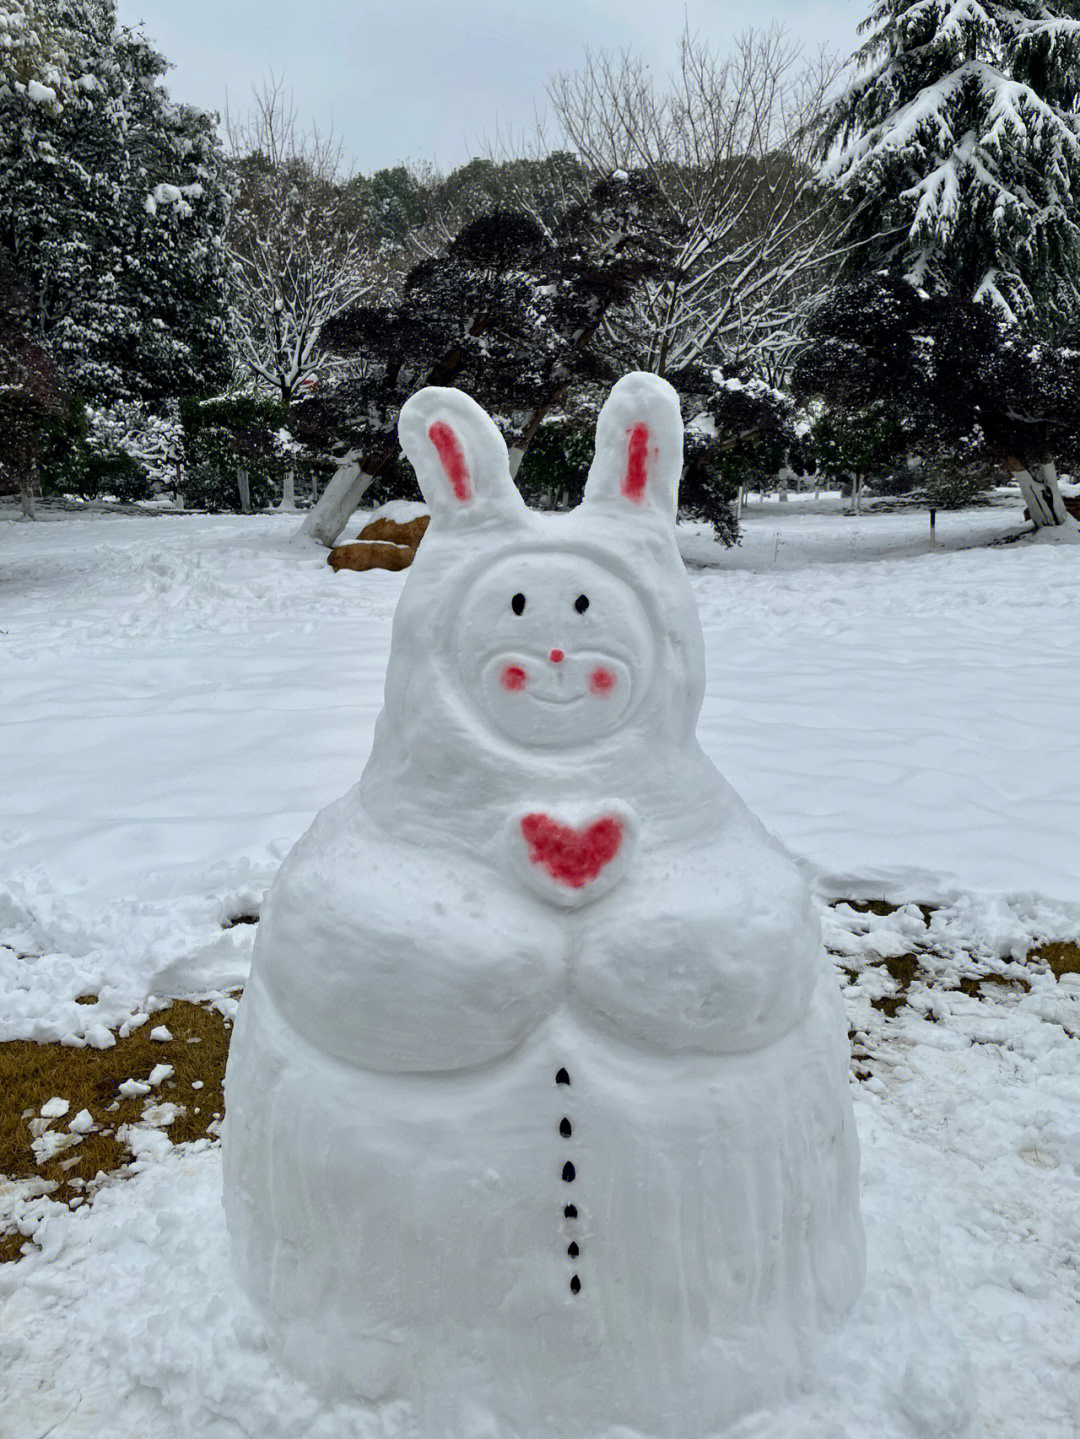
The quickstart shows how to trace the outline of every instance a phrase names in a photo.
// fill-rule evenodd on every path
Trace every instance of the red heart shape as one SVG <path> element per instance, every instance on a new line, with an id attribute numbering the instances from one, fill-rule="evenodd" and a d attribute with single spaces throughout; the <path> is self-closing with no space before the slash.
<path id="1" fill-rule="evenodd" d="M 543 866 L 554 880 L 577 890 L 595 879 L 606 865 L 618 854 L 623 838 L 623 823 L 613 816 L 602 817 L 580 830 L 560 823 L 541 813 L 531 813 L 520 820 L 521 831 L 530 849 L 530 862 Z"/>

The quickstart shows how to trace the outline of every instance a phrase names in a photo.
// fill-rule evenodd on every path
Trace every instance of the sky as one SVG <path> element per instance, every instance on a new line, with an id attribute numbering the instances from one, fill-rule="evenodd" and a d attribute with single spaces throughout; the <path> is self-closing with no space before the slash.
<path id="1" fill-rule="evenodd" d="M 365 173 L 402 162 L 430 162 L 445 171 L 484 151 L 499 131 L 515 137 L 532 130 L 551 74 L 578 69 L 586 47 L 636 51 L 660 78 L 672 69 L 684 16 L 691 30 L 720 50 L 745 29 L 777 23 L 810 51 L 824 44 L 847 55 L 856 44 L 856 27 L 871 7 L 867 0 L 687 0 L 684 7 L 659 0 L 116 0 L 123 24 L 143 22 L 148 36 L 174 65 L 167 82 L 172 98 L 210 110 L 244 112 L 253 91 L 272 71 L 292 91 L 300 118 L 333 130 L 351 167 Z"/>

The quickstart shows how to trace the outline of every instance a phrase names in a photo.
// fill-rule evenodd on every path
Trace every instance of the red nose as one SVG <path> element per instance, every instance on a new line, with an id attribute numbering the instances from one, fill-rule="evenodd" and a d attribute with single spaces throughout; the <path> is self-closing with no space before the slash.
<path id="1" fill-rule="evenodd" d="M 562 662 L 565 657 L 563 650 L 556 648 L 550 651 L 549 658 L 551 662 L 557 664 Z"/>

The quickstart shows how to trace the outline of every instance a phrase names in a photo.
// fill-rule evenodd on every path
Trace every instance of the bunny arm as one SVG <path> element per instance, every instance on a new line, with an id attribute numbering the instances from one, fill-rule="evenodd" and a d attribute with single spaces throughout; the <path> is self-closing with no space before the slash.
<path id="1" fill-rule="evenodd" d="M 615 889 L 581 912 L 573 973 L 571 1007 L 581 1018 L 635 1046 L 671 1054 L 685 1052 L 734 1053 L 760 1049 L 791 1030 L 806 1014 L 813 989 L 823 969 L 819 924 L 803 876 L 758 823 L 748 815 L 711 842 L 683 846 L 669 845 L 639 854 L 632 873 L 633 891 Z"/>
<path id="2" fill-rule="evenodd" d="M 461 852 L 422 847 L 390 839 L 370 821 L 351 795 L 322 812 L 282 867 L 259 931 L 252 977 L 296 1029 L 325 1052 L 361 1068 L 387 1072 L 438 1072 L 478 1066 L 508 1054 L 559 1005 L 565 992 L 569 945 L 559 913 Z"/>

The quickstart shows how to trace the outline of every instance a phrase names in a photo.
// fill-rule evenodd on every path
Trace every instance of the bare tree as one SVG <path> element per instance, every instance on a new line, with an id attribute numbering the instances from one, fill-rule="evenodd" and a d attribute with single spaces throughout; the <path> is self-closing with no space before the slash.
<path id="1" fill-rule="evenodd" d="M 665 375 L 722 355 L 732 365 L 750 365 L 774 383 L 785 373 L 797 343 L 798 319 L 809 296 L 821 290 L 835 237 L 814 191 L 809 127 L 842 67 L 823 50 L 808 63 L 779 28 L 744 33 L 728 56 L 721 57 L 687 30 L 682 35 L 678 67 L 665 88 L 657 88 L 645 63 L 631 54 L 588 53 L 582 70 L 554 78 L 547 92 L 565 140 L 592 173 L 646 172 L 684 226 L 685 238 L 676 277 L 640 288 L 631 305 L 608 316 L 604 336 L 615 359 Z"/>
<path id="2" fill-rule="evenodd" d="M 239 181 L 226 238 L 231 261 L 232 288 L 231 321 L 236 359 L 258 387 L 270 390 L 287 405 L 304 392 L 305 382 L 324 373 L 330 362 L 318 345 L 323 324 L 358 301 L 374 285 L 380 269 L 377 251 L 367 243 L 354 197 L 342 180 L 340 143 L 314 128 L 300 130 L 294 101 L 283 93 L 282 82 L 271 78 L 254 95 L 252 109 L 243 121 L 226 116 L 226 130 Z"/>

